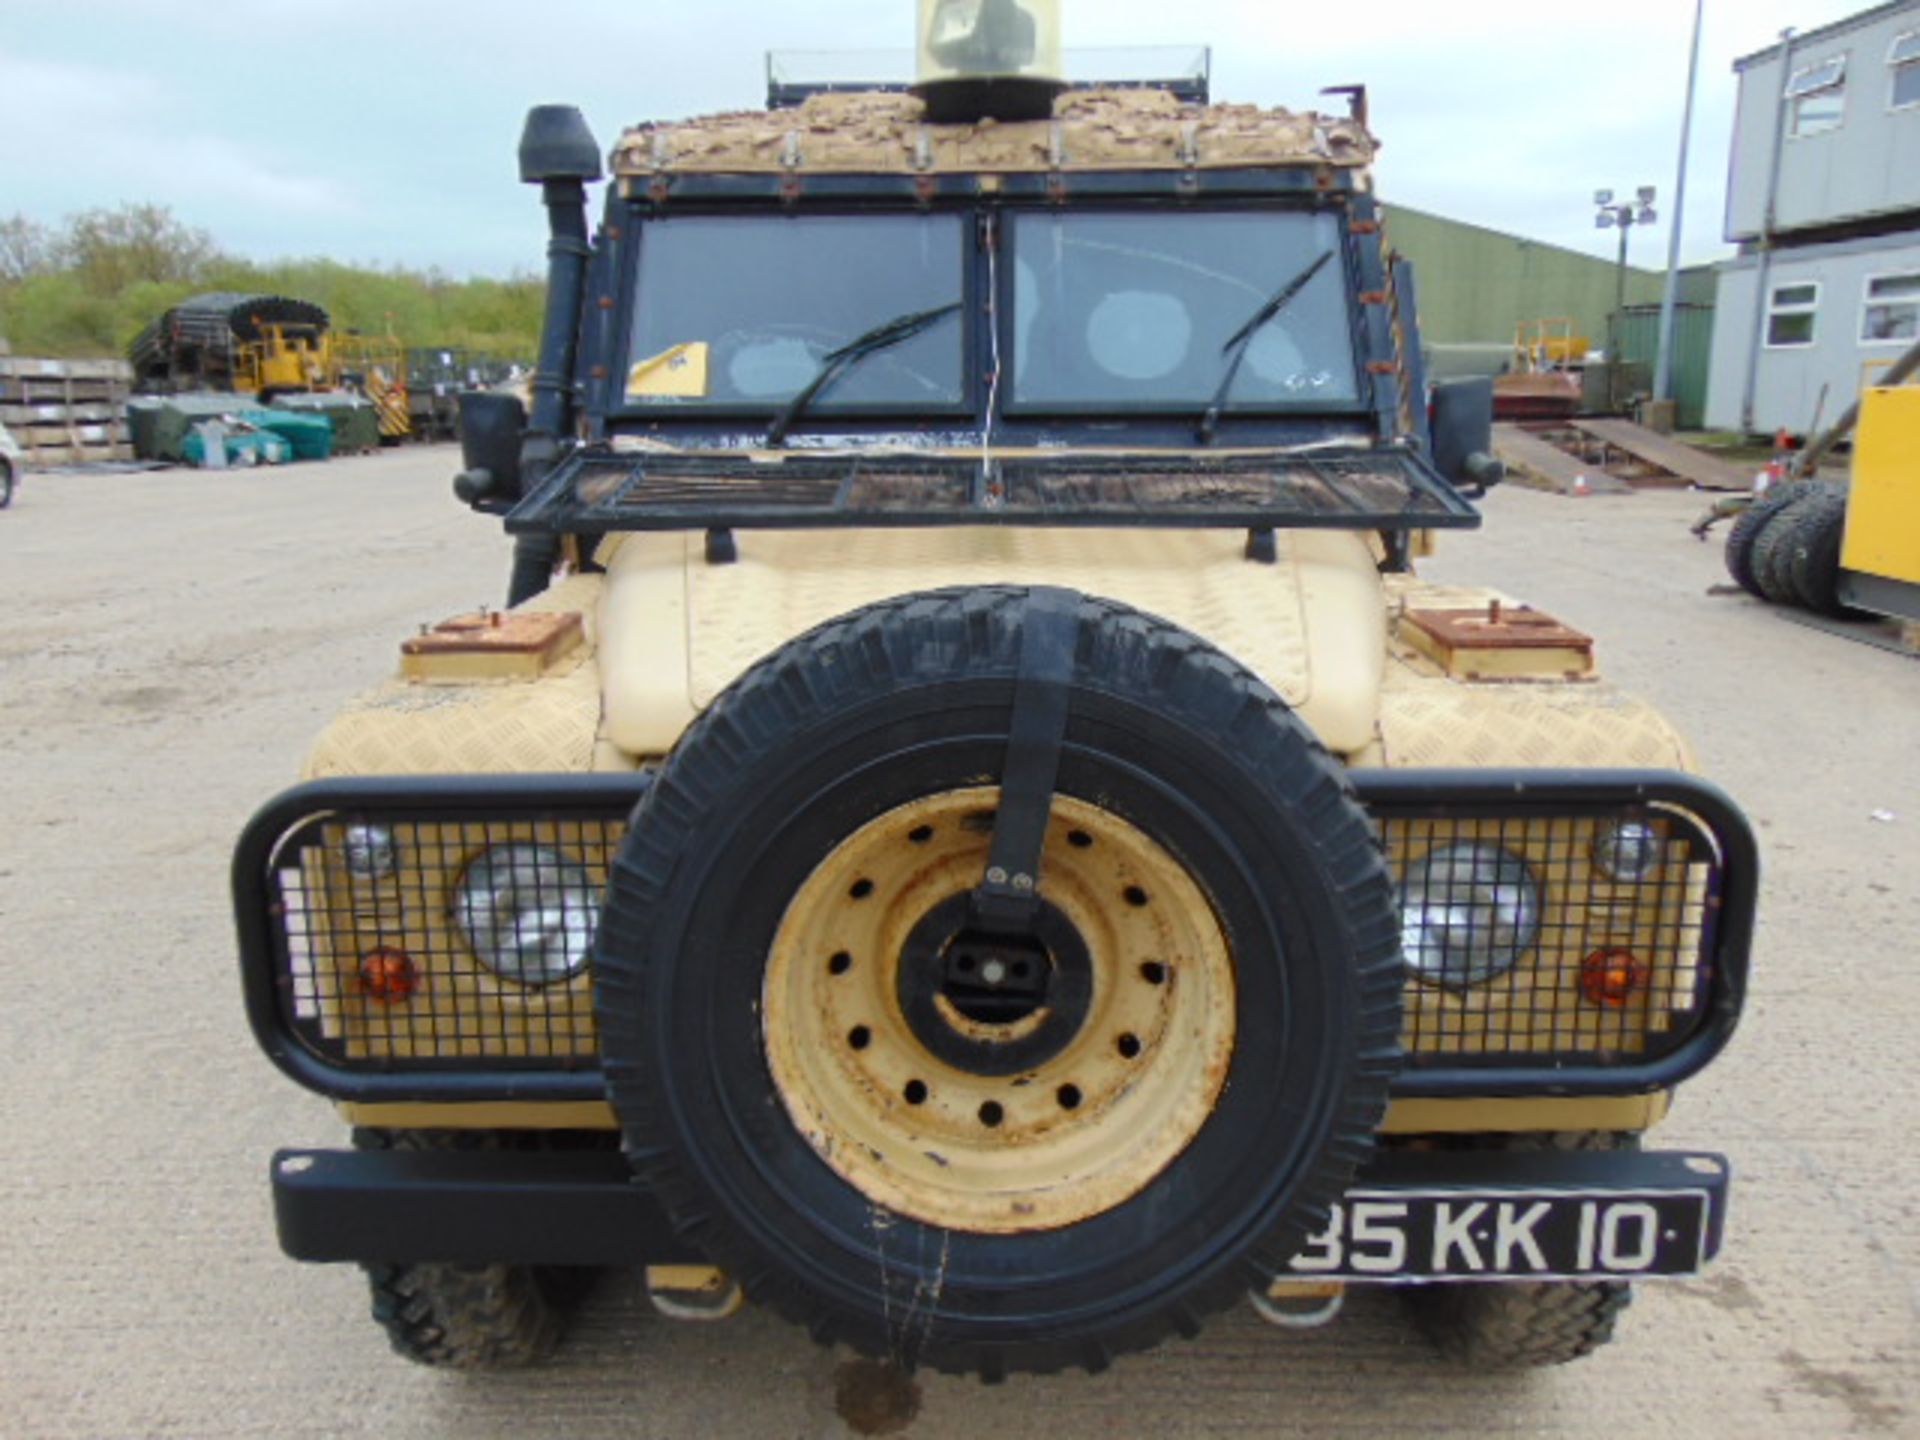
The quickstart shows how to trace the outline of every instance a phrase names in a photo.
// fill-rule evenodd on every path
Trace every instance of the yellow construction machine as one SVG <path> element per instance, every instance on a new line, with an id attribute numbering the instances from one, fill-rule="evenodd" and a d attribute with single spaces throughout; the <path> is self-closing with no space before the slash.
<path id="1" fill-rule="evenodd" d="M 1725 548 L 1729 573 L 1744 589 L 1773 603 L 1798 606 L 1836 618 L 1882 616 L 1920 624 L 1920 382 L 1920 344 L 1914 345 L 1862 391 L 1859 401 L 1800 454 L 1786 480 L 1742 507 Z M 1820 460 L 1851 435 L 1853 441 L 1850 482 L 1843 484 L 1816 479 Z M 1722 510 L 1718 506 L 1694 530 L 1701 535 Z"/>

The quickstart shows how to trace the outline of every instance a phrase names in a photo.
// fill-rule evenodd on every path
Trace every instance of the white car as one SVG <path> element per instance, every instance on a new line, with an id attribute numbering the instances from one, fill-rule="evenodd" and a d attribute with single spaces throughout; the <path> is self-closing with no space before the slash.
<path id="1" fill-rule="evenodd" d="M 4 427 L 0 424 L 0 508 L 6 508 L 11 502 L 18 477 L 23 464 L 23 452 Z"/>

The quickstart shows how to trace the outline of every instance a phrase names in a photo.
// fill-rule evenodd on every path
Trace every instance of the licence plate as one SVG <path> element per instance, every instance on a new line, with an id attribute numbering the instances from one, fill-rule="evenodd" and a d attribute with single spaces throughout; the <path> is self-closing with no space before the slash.
<path id="1" fill-rule="evenodd" d="M 1696 1274 L 1711 1256 L 1714 1231 L 1714 1194 L 1708 1189 L 1635 1189 L 1367 1188 L 1362 1184 L 1333 1206 L 1330 1224 L 1302 1248 L 1289 1267 L 1295 1278 L 1410 1283 L 1428 1281 L 1633 1279 Z"/>

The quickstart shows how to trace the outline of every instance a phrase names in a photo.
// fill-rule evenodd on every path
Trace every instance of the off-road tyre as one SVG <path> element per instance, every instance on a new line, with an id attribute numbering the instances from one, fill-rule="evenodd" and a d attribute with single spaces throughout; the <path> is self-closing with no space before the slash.
<path id="1" fill-rule="evenodd" d="M 1415 1320 L 1443 1355 L 1470 1369 L 1481 1371 L 1518 1370 L 1565 1364 L 1590 1355 L 1613 1339 L 1618 1318 L 1632 1302 L 1632 1285 L 1626 1282 L 1487 1282 L 1406 1287 L 1402 1294 Z M 1585 1150 L 1638 1149 L 1638 1135 L 1612 1132 L 1560 1132 L 1447 1138 L 1463 1148 L 1527 1150 Z"/>
<path id="2" fill-rule="evenodd" d="M 481 1371 L 523 1368 L 547 1360 L 560 1345 L 570 1314 L 591 1287 L 596 1270 L 501 1263 L 481 1264 L 363 1264 L 370 1286 L 372 1318 L 385 1330 L 394 1352 L 418 1364 L 441 1369 Z M 430 1150 L 577 1148 L 582 1145 L 606 1146 L 612 1137 L 486 1131 L 357 1129 L 352 1137 L 356 1148 Z"/>
<path id="3" fill-rule="evenodd" d="M 1753 547 L 1751 562 L 1754 577 L 1763 598 L 1776 605 L 1793 606 L 1799 604 L 1792 580 L 1793 538 L 1797 532 L 1796 519 L 1825 492 L 1825 488 L 1808 486 L 1792 496 L 1787 504 L 1774 513 L 1760 531 Z"/>
<path id="4" fill-rule="evenodd" d="M 12 502 L 16 479 L 14 466 L 11 460 L 0 455 L 0 510 L 9 507 Z"/>
<path id="5" fill-rule="evenodd" d="M 1729 574 L 1741 588 L 1758 598 L 1765 598 L 1754 568 L 1754 550 L 1757 540 L 1774 516 L 1816 487 L 1814 482 L 1794 481 L 1777 485 L 1753 503 L 1734 520 L 1725 547 L 1725 563 Z"/>
<path id="6" fill-rule="evenodd" d="M 1841 558 L 1846 523 L 1847 499 L 1844 490 L 1818 494 L 1782 520 L 1790 528 L 1782 540 L 1790 555 L 1787 562 L 1789 583 L 1799 603 L 1814 613 L 1838 619 L 1861 614 L 1843 601 L 1839 593 Z"/>
<path id="7" fill-rule="evenodd" d="M 1228 656 L 1169 623 L 1108 600 L 1072 597 L 1079 628 L 1055 795 L 1118 815 L 1165 847 L 1200 884 L 1231 945 L 1235 1026 L 1224 1082 L 1183 1150 L 1112 1207 L 1046 1229 L 999 1231 L 931 1223 L 872 1202 L 803 1136 L 781 1100 L 759 1021 L 773 938 L 793 897 L 843 839 L 923 797 L 999 783 L 1030 592 L 1013 586 L 911 594 L 868 607 L 798 637 L 742 675 L 680 739 L 640 804 L 615 864 L 594 956 L 604 1070 L 632 1162 L 682 1234 L 736 1278 L 750 1298 L 805 1326 L 815 1338 L 901 1364 L 983 1376 L 1104 1368 L 1112 1356 L 1185 1333 L 1283 1270 L 1369 1153 L 1398 1061 L 1400 967 L 1396 907 L 1379 842 L 1340 768 L 1275 693 Z"/>

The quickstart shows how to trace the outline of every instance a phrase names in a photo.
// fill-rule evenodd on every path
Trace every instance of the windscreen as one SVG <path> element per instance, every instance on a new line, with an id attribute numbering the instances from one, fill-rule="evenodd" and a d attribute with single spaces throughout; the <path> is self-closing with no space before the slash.
<path id="1" fill-rule="evenodd" d="M 1345 264 L 1333 215 L 1292 212 L 1201 212 L 1161 209 L 1130 213 L 1023 212 L 1012 217 L 1013 315 L 1012 408 L 1204 412 L 1232 374 L 1223 410 L 1349 410 L 1358 398 Z"/>
<path id="2" fill-rule="evenodd" d="M 641 234 L 625 398 L 631 407 L 778 410 L 810 384 L 836 352 L 892 322 L 952 305 L 955 311 L 924 323 L 893 343 L 870 344 L 844 363 L 808 407 L 813 412 L 866 409 L 951 410 L 964 404 L 963 245 L 967 220 L 951 215 L 673 217 L 647 222 Z"/>

